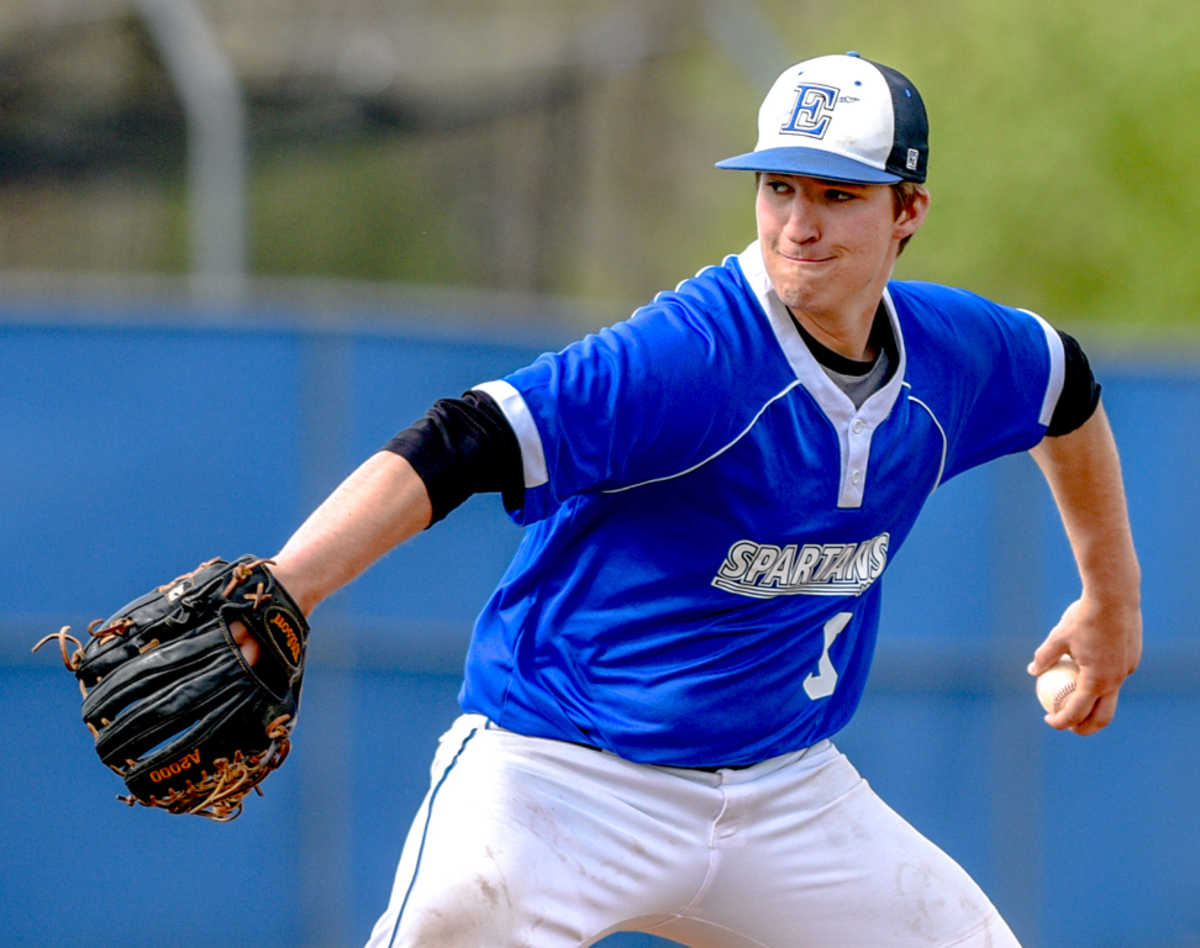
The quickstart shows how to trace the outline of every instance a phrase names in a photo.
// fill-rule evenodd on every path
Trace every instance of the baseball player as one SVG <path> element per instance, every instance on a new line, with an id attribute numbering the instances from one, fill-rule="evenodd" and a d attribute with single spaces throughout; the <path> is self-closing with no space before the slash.
<path id="1" fill-rule="evenodd" d="M 612 327 L 454 399 L 444 400 L 351 475 L 284 546 L 274 571 L 306 612 L 402 540 L 438 521 L 475 491 L 498 491 L 525 538 L 474 628 L 460 697 L 463 714 L 443 737 L 433 763 L 431 786 L 404 846 L 391 898 L 369 946 L 584 947 L 618 930 L 648 931 L 697 948 L 896 948 L 1018 945 L 994 906 L 960 867 L 886 806 L 829 740 L 853 715 L 867 679 L 879 621 L 882 577 L 930 494 L 950 477 L 1005 454 L 1030 450 L 1052 486 L 1079 566 L 1083 592 L 1033 655 L 1034 674 L 1069 652 L 1083 669 L 1075 697 L 1048 724 L 1090 735 L 1112 720 L 1120 686 L 1140 658 L 1139 572 L 1129 530 L 1116 451 L 1088 362 L 1075 342 L 1035 315 L 939 285 L 889 280 L 897 255 L 926 218 L 927 115 L 915 86 L 897 71 L 852 54 L 815 58 L 785 70 L 762 102 L 756 148 L 717 166 L 756 173 L 757 240 Z"/>

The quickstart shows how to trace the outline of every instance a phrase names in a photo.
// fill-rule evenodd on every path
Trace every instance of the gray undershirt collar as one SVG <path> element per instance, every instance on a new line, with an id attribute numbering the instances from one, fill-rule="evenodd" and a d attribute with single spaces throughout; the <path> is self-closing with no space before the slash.
<path id="1" fill-rule="evenodd" d="M 886 311 L 881 302 L 876 314 L 872 332 L 872 339 L 878 354 L 869 371 L 843 372 L 831 366 L 844 365 L 848 368 L 866 364 L 855 363 L 821 344 L 806 330 L 794 314 L 789 313 L 799 334 L 822 369 L 838 388 L 849 397 L 857 410 L 876 392 L 883 388 L 888 380 L 893 362 L 892 353 L 895 347 L 894 337 Z"/>
<path id="2" fill-rule="evenodd" d="M 856 409 L 860 408 L 870 396 L 884 387 L 888 378 L 891 364 L 887 351 L 885 349 L 880 351 L 873 366 L 865 375 L 855 375 L 843 374 L 822 364 L 822 368 L 828 376 L 850 399 Z"/>

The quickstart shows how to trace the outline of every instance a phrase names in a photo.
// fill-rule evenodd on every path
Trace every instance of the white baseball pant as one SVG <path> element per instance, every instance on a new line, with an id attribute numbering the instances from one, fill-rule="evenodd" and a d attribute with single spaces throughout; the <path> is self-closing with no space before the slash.
<path id="1" fill-rule="evenodd" d="M 432 768 L 432 785 L 406 840 L 389 905 L 371 935 L 367 948 L 583 948 L 616 931 L 645 931 L 699 948 L 1021 948 L 991 903 L 964 870 L 881 801 L 843 755 L 828 741 L 748 767 L 714 772 L 630 763 L 609 753 L 559 741 L 525 737 L 499 728 L 480 715 L 462 715 L 442 738 Z"/>

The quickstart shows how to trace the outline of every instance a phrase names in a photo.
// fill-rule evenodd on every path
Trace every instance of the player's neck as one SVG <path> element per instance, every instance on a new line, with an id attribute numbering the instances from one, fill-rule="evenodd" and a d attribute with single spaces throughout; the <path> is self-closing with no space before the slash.
<path id="1" fill-rule="evenodd" d="M 789 307 L 792 316 L 805 331 L 820 344 L 838 355 L 855 362 L 873 362 L 879 354 L 872 334 L 878 302 L 862 313 L 849 318 L 832 318 L 825 314 L 812 314 L 796 308 Z"/>

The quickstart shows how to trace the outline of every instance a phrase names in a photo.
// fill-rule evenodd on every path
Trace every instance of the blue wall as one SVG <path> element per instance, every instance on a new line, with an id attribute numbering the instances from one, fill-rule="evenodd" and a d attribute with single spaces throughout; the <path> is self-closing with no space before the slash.
<path id="1" fill-rule="evenodd" d="M 504 373 L 567 338 L 550 324 L 508 337 L 450 320 L 355 319 L 346 330 L 278 304 L 218 318 L 177 306 L 10 305 L 0 311 L 0 755 L 0 940 L 5 946 L 233 948 L 361 945 L 384 904 L 408 822 L 420 801 L 435 740 L 454 715 L 457 674 L 473 616 L 520 537 L 493 497 L 474 498 L 443 524 L 394 553 L 318 611 L 303 716 L 292 758 L 234 824 L 220 826 L 119 805 L 120 780 L 99 763 L 78 717 L 78 690 L 53 653 L 27 654 L 32 641 L 68 622 L 77 628 L 214 554 L 271 553 L 339 479 L 437 398 Z M 1146 660 L 1123 694 L 1116 723 L 1091 739 L 1046 729 L 1022 667 L 1079 585 L 1048 494 L 1028 458 L 1011 458 L 943 486 L 889 573 L 880 655 L 863 708 L 838 741 L 884 798 L 975 873 L 1029 948 L 1177 948 L 1200 945 L 1200 668 L 1191 552 L 1200 522 L 1200 372 L 1192 366 L 1101 359 L 1106 402 L 1123 451 L 1133 522 L 1145 573 Z M 650 945 L 654 940 L 633 935 L 612 938 L 612 948 Z"/>

